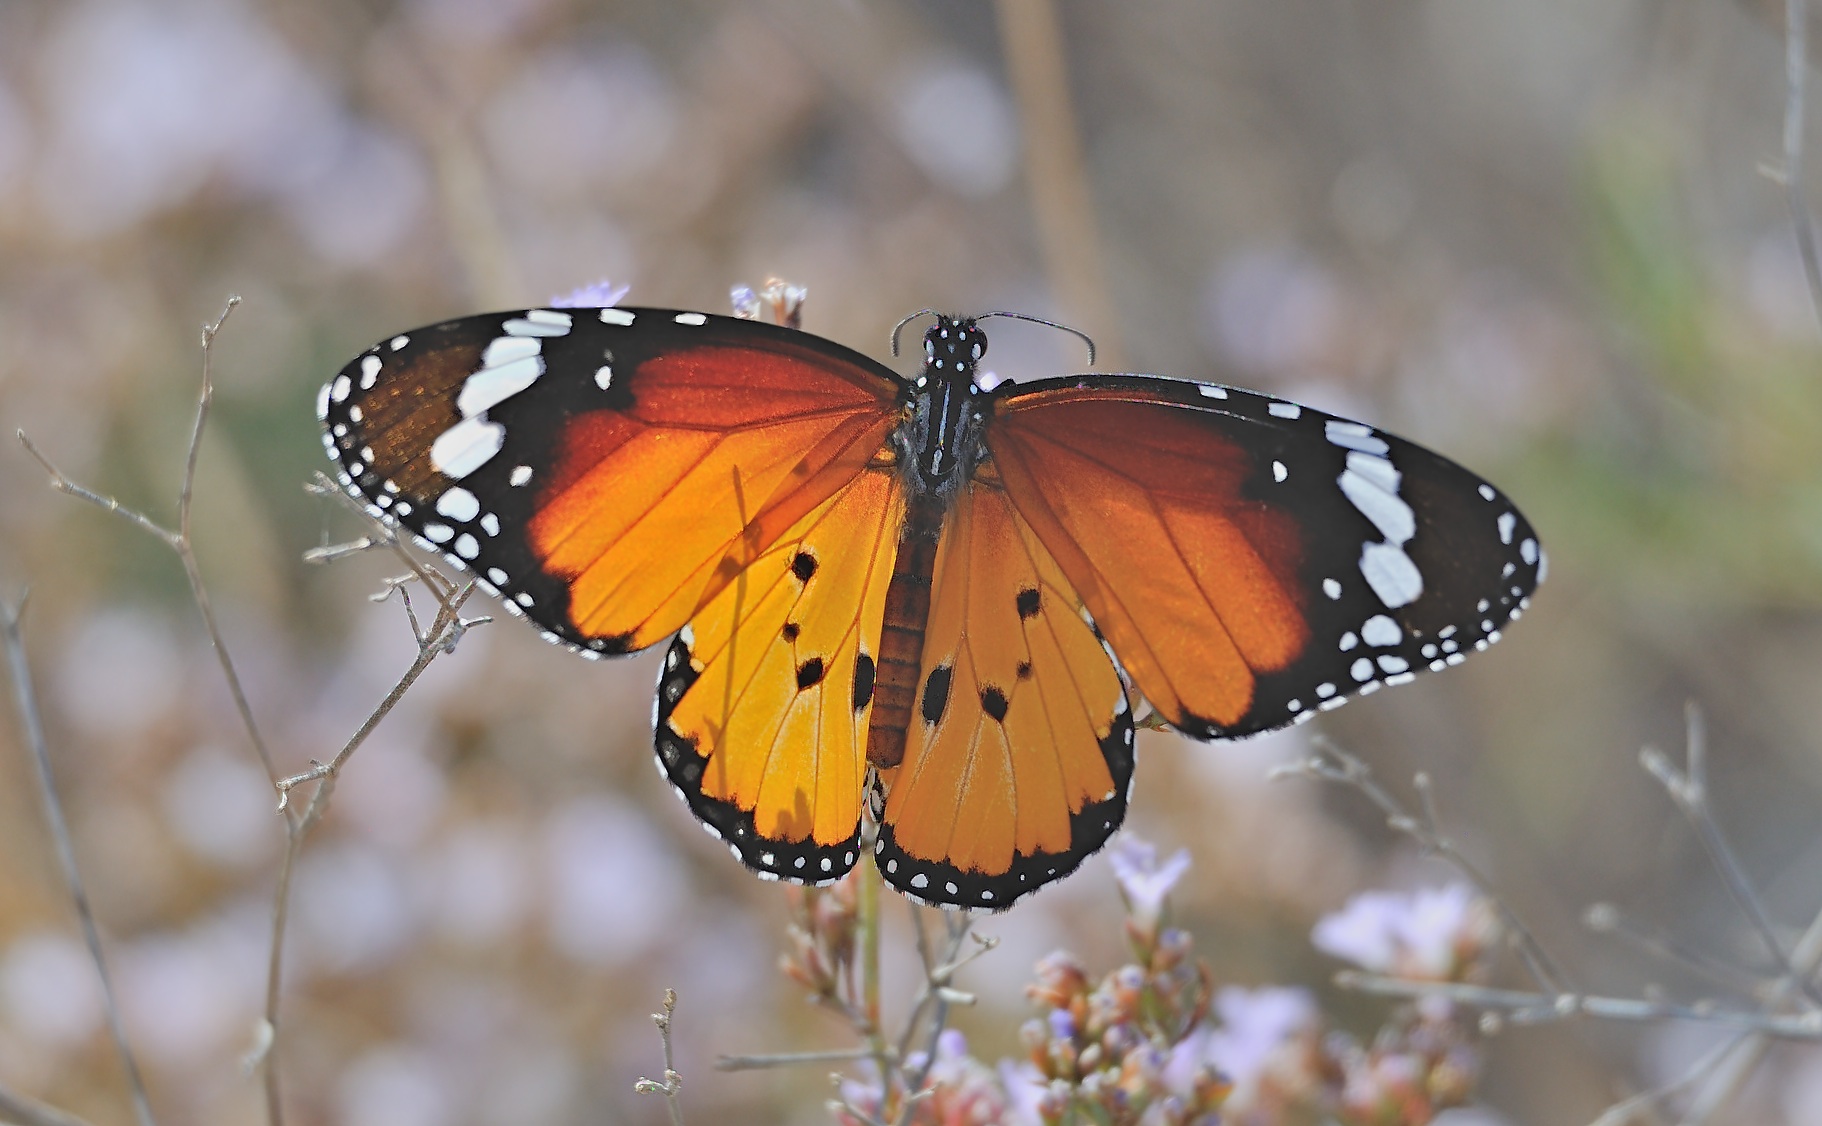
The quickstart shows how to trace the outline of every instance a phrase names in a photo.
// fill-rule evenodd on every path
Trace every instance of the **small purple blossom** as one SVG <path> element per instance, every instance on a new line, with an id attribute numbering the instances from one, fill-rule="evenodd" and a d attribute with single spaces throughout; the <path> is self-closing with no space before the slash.
<path id="1" fill-rule="evenodd" d="M 566 294 L 550 299 L 549 306 L 555 308 L 585 308 L 608 307 L 616 305 L 626 296 L 630 289 L 629 285 L 615 285 L 604 279 L 593 283 L 579 287 Z"/>
<path id="2" fill-rule="evenodd" d="M 1227 985 L 1217 992 L 1214 1007 L 1222 1025 L 1208 1032 L 1204 1046 L 1205 1058 L 1235 1085 L 1245 1085 L 1258 1077 L 1265 1069 L 1272 1054 L 1293 1037 L 1317 1024 L 1318 1010 L 1315 1001 L 1305 989 L 1290 987 L 1264 987 L 1253 989 Z"/>
<path id="3" fill-rule="evenodd" d="M 1109 859 L 1123 894 L 1133 914 L 1142 920 L 1154 920 L 1160 915 L 1165 900 L 1174 886 L 1190 866 L 1191 858 L 1187 849 L 1180 849 L 1161 862 L 1154 845 L 1131 834 L 1125 834 L 1109 850 Z"/>
<path id="4" fill-rule="evenodd" d="M 1055 1009 L 1048 1014 L 1048 1024 L 1051 1037 L 1060 1040 L 1072 1040 L 1076 1033 L 1076 1023 L 1069 1010 Z"/>
<path id="5" fill-rule="evenodd" d="M 1016 1062 L 1002 1058 L 998 1065 L 998 1078 L 1006 1097 L 1005 1116 L 1002 1120 L 1003 1126 L 1042 1126 L 1046 1111 L 1046 1096 L 1049 1092 L 1049 1084 L 1036 1066 L 1027 1061 Z"/>
<path id="6" fill-rule="evenodd" d="M 1409 893 L 1373 891 L 1354 896 L 1342 910 L 1318 921 L 1311 939 L 1320 950 L 1370 971 L 1439 980 L 1453 978 L 1468 961 L 1491 941 L 1496 924 L 1491 912 L 1467 884 L 1456 884 Z"/>

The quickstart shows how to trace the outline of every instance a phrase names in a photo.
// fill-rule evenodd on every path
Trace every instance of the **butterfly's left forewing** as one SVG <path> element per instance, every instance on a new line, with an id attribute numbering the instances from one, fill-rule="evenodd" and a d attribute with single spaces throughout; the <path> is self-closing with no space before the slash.
<path id="1" fill-rule="evenodd" d="M 1519 616 L 1543 574 L 1544 558 L 1531 526 L 1504 495 L 1457 464 L 1425 448 L 1347 419 L 1239 389 L 1139 376 L 1084 376 L 1009 388 L 996 402 L 986 440 L 1009 497 L 1068 576 L 1136 686 L 1173 726 L 1198 737 L 1237 737 L 1286 725 L 1430 669 L 1440 669 L 1497 640 L 1505 623 Z"/>

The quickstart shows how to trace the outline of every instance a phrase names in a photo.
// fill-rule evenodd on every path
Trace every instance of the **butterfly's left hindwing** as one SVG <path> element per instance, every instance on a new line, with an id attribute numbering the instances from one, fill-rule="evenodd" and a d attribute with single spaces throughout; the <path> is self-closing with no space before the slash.
<path id="1" fill-rule="evenodd" d="M 730 845 L 738 858 L 762 875 L 823 884 L 846 873 L 856 859 L 869 716 L 885 599 L 904 509 L 899 480 L 892 472 L 865 472 L 793 527 L 711 600 L 672 643 L 659 684 L 655 734 L 660 768 L 704 824 Z"/>
<path id="2" fill-rule="evenodd" d="M 485 314 L 420 328 L 373 346 L 324 387 L 318 402 L 327 446 L 345 487 L 376 517 L 397 524 L 536 623 L 548 636 L 594 654 L 640 650 L 673 633 L 776 538 L 866 468 L 899 418 L 897 377 L 867 358 L 810 335 L 752 321 L 657 309 L 576 308 Z"/>
<path id="3" fill-rule="evenodd" d="M 1134 726 L 1123 686 L 1069 582 L 1009 503 L 988 469 L 963 491 L 948 513 L 936 559 L 918 699 L 902 765 L 887 773 L 888 792 L 877 852 L 881 870 L 895 887 L 926 902 L 997 910 L 1071 871 L 1105 842 L 1123 818 L 1133 764 Z"/>

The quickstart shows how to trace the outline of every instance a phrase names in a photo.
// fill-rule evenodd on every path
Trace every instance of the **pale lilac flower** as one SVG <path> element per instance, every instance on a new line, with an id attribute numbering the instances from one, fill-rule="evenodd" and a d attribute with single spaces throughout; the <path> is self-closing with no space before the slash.
<path id="1" fill-rule="evenodd" d="M 998 1064 L 998 1077 L 1006 1097 L 1006 1113 L 1001 1126 L 1042 1126 L 1045 1109 L 1045 1097 L 1050 1089 L 1043 1075 L 1031 1061 L 1002 1060 Z"/>
<path id="2" fill-rule="evenodd" d="M 615 285 L 605 279 L 596 282 L 578 287 L 566 294 L 552 298 L 547 305 L 554 308 L 591 308 L 616 306 L 630 291 L 630 285 Z"/>
<path id="3" fill-rule="evenodd" d="M 1190 866 L 1191 858 L 1187 849 L 1180 849 L 1168 858 L 1160 862 L 1154 845 L 1131 834 L 1125 834 L 1109 850 L 1109 859 L 1124 896 L 1133 914 L 1142 920 L 1155 920 L 1161 912 L 1165 900 L 1174 886 Z"/>
<path id="4" fill-rule="evenodd" d="M 1317 1023 L 1318 1009 L 1309 992 L 1297 987 L 1262 987 L 1254 989 L 1226 986 L 1217 993 L 1214 1007 L 1222 1025 L 1207 1034 L 1205 1057 L 1236 1085 L 1246 1084 L 1263 1072 L 1272 1054 L 1287 1041 Z"/>
<path id="5" fill-rule="evenodd" d="M 1492 939 L 1496 923 L 1487 904 L 1463 883 L 1409 893 L 1367 892 L 1354 897 L 1341 911 L 1325 917 L 1315 927 L 1311 937 L 1318 949 L 1370 971 L 1439 980 L 1450 978 Z"/>

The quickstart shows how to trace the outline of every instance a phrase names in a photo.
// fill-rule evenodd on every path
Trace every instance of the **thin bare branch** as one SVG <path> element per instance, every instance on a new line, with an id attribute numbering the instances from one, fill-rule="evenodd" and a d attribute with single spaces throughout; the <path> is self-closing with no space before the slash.
<path id="1" fill-rule="evenodd" d="M 652 1014 L 652 1020 L 660 1031 L 665 1065 L 662 1082 L 642 1077 L 635 1082 L 635 1091 L 639 1093 L 660 1093 L 666 1096 L 668 1111 L 672 1126 L 684 1126 L 680 1100 L 682 1077 L 674 1068 L 671 1029 L 677 999 L 675 990 L 666 988 L 662 1013 Z"/>
<path id="2" fill-rule="evenodd" d="M 88 1121 L 62 1110 L 0 1086 L 0 1122 L 12 1123 L 16 1126 L 92 1126 Z"/>
<path id="3" fill-rule="evenodd" d="M 1719 827 L 1707 798 L 1706 773 L 1706 738 L 1700 710 L 1691 702 L 1686 709 L 1686 766 L 1681 771 L 1661 752 L 1647 746 L 1641 753 L 1641 764 L 1663 787 L 1695 831 L 1711 861 L 1738 906 L 1743 911 L 1777 965 L 1781 977 L 1794 981 L 1812 1005 L 1822 1006 L 1822 991 L 1793 965 L 1774 928 L 1765 907 Z"/>
<path id="4" fill-rule="evenodd" d="M 753 1070 L 836 1062 L 849 1062 L 872 1058 L 874 1054 L 870 1047 L 859 1048 L 770 1054 L 718 1056 L 714 1067 L 721 1071 Z"/>
<path id="5" fill-rule="evenodd" d="M 1807 0 L 1786 0 L 1786 96 L 1783 130 L 1783 178 L 1787 200 L 1813 306 L 1820 322 L 1822 318 L 1822 263 L 1819 259 L 1812 218 L 1807 205 L 1804 186 L 1804 163 L 1807 62 Z"/>
<path id="6" fill-rule="evenodd" d="M 1444 860 L 1460 871 L 1499 914 L 1503 928 L 1535 981 L 1544 990 L 1553 994 L 1565 991 L 1567 976 L 1524 923 L 1497 892 L 1488 878 L 1460 852 L 1441 827 L 1433 785 L 1427 774 L 1420 772 L 1413 779 L 1425 812 L 1421 818 L 1410 813 L 1400 801 L 1381 786 L 1363 761 L 1325 739 L 1317 738 L 1316 753 L 1304 761 L 1276 769 L 1269 775 L 1274 779 L 1297 776 L 1315 778 L 1356 789 L 1384 813 L 1389 827 L 1412 838 L 1424 853 Z"/>
<path id="7" fill-rule="evenodd" d="M 62 872 L 75 908 L 86 945 L 100 981 L 107 1024 L 126 1077 L 138 1126 L 154 1126 L 155 1121 L 139 1067 L 125 1032 L 98 929 L 78 867 L 72 841 L 51 766 L 49 751 L 20 629 L 23 600 L 17 608 L 0 604 L 0 631 L 9 664 L 20 725 L 34 763 L 40 798 Z"/>
<path id="8" fill-rule="evenodd" d="M 168 530 L 138 511 L 127 507 L 114 498 L 102 495 L 77 484 L 63 475 L 29 439 L 22 428 L 15 432 L 18 440 L 30 456 L 49 474 L 51 486 L 62 492 L 100 507 L 124 519 L 174 548 L 178 545 L 178 534 Z"/>
<path id="9" fill-rule="evenodd" d="M 202 375 L 197 407 L 179 490 L 177 531 L 168 530 L 145 515 L 70 480 L 19 431 L 17 438 L 50 477 L 52 486 L 65 493 L 100 506 L 164 541 L 179 557 L 197 607 L 249 742 L 271 781 L 278 777 L 275 761 L 261 733 L 236 668 L 220 631 L 195 553 L 191 532 L 194 486 L 200 448 L 212 401 L 212 352 L 215 339 L 242 298 L 231 295 L 218 319 L 201 330 Z"/>
<path id="10" fill-rule="evenodd" d="M 959 957 L 972 926 L 972 917 L 962 912 L 944 910 L 942 915 L 948 934 L 948 944 L 940 960 L 932 968 L 927 947 L 920 943 L 920 951 L 926 967 L 926 982 L 906 1026 L 905 1039 L 909 1040 L 927 999 L 932 1011 L 921 1065 L 904 1076 L 905 1099 L 898 1121 L 898 1126 L 909 1126 L 916 1111 L 916 1100 L 923 1089 L 935 1060 L 939 1039 L 947 1024 L 950 1008 L 956 1004 L 973 1004 L 973 996 L 950 989 L 952 975 L 966 960 Z M 922 938 L 922 925 L 917 928 Z"/>
<path id="11" fill-rule="evenodd" d="M 1715 985 L 1752 997 L 1763 992 L 1764 980 L 1758 976 L 1686 947 L 1666 933 L 1630 918 L 1613 903 L 1595 903 L 1584 912 L 1584 924 L 1594 933 L 1614 936 L 1663 961 L 1705 978 Z"/>
<path id="12" fill-rule="evenodd" d="M 1511 1024 L 1547 1024 L 1578 1017 L 1592 1017 L 1611 1021 L 1637 1023 L 1682 1020 L 1763 1033 L 1779 1038 L 1807 1042 L 1822 1041 L 1822 1012 L 1780 1015 L 1758 1010 L 1733 1009 L 1707 1003 L 1684 1004 L 1566 992 L 1551 994 L 1539 992 L 1498 989 L 1466 983 L 1418 980 L 1345 970 L 1334 977 L 1337 986 L 1375 995 L 1412 999 L 1438 996 L 1478 1010 L 1502 1012 Z"/>

